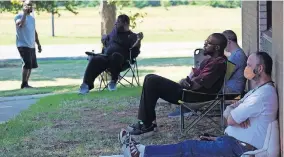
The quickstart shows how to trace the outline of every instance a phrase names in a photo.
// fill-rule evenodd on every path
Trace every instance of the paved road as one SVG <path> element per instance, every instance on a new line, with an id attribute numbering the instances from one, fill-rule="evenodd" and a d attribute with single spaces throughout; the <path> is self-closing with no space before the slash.
<path id="1" fill-rule="evenodd" d="M 52 94 L 41 94 L 39 95 L 22 96 L 8 97 L 0 97 L 0 123 L 6 122 L 7 121 L 12 118 L 13 118 L 17 115 L 22 111 L 26 109 L 31 105 L 36 103 L 37 102 L 39 98 L 50 95 Z"/>
<path id="2" fill-rule="evenodd" d="M 193 55 L 193 53 L 194 49 L 199 48 L 203 46 L 203 41 L 201 42 L 178 42 L 174 43 L 174 42 L 151 43 L 143 43 L 142 47 L 141 48 L 141 52 L 140 57 L 165 57 L 186 56 Z M 78 57 L 85 56 L 84 52 L 87 51 L 94 50 L 99 53 L 101 49 L 100 45 L 84 44 L 79 44 L 77 45 L 42 45 L 43 51 L 41 54 L 37 54 L 38 58 L 57 57 Z M 15 46 L 13 45 L 9 45 L 7 46 L 0 46 L 0 60 L 3 59 L 18 59 L 20 58 L 17 50 Z"/>

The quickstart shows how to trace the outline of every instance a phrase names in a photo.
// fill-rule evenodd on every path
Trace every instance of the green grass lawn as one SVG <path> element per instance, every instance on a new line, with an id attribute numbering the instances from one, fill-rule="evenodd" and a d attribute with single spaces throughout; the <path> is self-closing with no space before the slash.
<path id="1" fill-rule="evenodd" d="M 36 156 L 71 156 L 78 157 L 108 155 L 120 153 L 120 147 L 117 141 L 117 135 L 121 129 L 132 123 L 136 122 L 136 119 L 140 96 L 141 88 L 119 88 L 118 91 L 110 92 L 106 91 L 102 92 L 92 92 L 88 95 L 84 96 L 75 94 L 64 94 L 45 97 L 41 99 L 27 110 L 22 112 L 20 115 L 4 124 L 0 124 L 0 156 L 19 156 L 23 157 Z M 196 139 L 201 130 L 205 132 L 217 134 L 216 132 L 208 122 L 203 122 L 195 128 L 186 136 L 181 136 L 179 132 L 179 119 L 169 119 L 166 114 L 172 111 L 171 107 L 167 105 L 158 104 L 157 111 L 157 120 L 159 131 L 153 137 L 141 140 L 142 144 L 162 144 L 173 143 L 193 138 Z"/>
<path id="2" fill-rule="evenodd" d="M 50 60 L 39 60 L 38 63 L 40 68 L 34 70 L 31 77 L 31 81 L 50 81 L 54 80 L 58 78 L 62 78 L 81 79 L 84 73 L 87 63 L 86 59 L 77 59 L 55 60 Z M 144 76 L 149 73 L 153 72 L 156 69 L 148 70 L 144 70 L 144 68 L 154 66 L 160 67 L 181 66 L 189 66 L 193 65 L 193 58 L 189 57 L 177 57 L 175 58 L 146 58 L 138 59 L 138 66 L 141 67 L 140 71 L 140 76 Z M 20 81 L 21 79 L 20 75 L 21 65 L 21 61 L 5 61 L 5 66 L 2 68 L 0 68 L 0 81 L 6 81 L 11 80 Z"/>
<path id="3" fill-rule="evenodd" d="M 192 41 L 202 41 L 208 37 L 208 35 L 214 32 L 221 32 L 227 29 L 233 29 L 241 40 L 241 9 L 239 8 L 234 9 L 214 8 L 207 6 L 176 6 L 174 7 L 170 7 L 166 9 L 162 7 L 148 7 L 140 10 L 132 8 L 125 8 L 124 11 L 126 12 L 130 11 L 134 12 L 138 11 L 147 13 L 147 16 L 143 20 L 143 22 L 138 24 L 134 31 L 138 32 L 142 31 L 144 34 L 144 42 L 163 42 L 167 41 L 169 42 Z M 42 45 L 55 44 L 87 44 L 100 43 L 101 20 L 98 8 L 83 8 L 78 10 L 80 14 L 76 15 L 66 11 L 62 11 L 60 17 L 55 16 L 55 33 L 56 37 L 51 37 L 51 16 L 47 13 L 40 13 L 40 15 L 36 15 L 36 26 Z M 15 27 L 13 19 L 15 15 L 8 13 L 0 13 L 0 20 L 1 26 L 0 33 L 0 45 L 10 45 L 15 43 Z"/>
<path id="4" fill-rule="evenodd" d="M 18 96 L 31 95 L 39 94 L 54 93 L 58 94 L 59 93 L 74 91 L 78 89 L 78 85 L 70 85 L 66 86 L 53 86 L 43 87 L 28 89 L 18 89 L 14 90 L 2 91 L 0 93 L 0 97 Z"/>
<path id="5" fill-rule="evenodd" d="M 28 95 L 33 94 L 40 94 L 45 93 L 67 91 L 78 90 L 79 86 L 82 82 L 82 78 L 87 64 L 87 60 L 83 58 L 81 59 L 73 59 L 43 59 L 38 61 L 40 68 L 33 70 L 30 81 L 31 85 L 39 88 L 31 89 L 19 90 L 21 82 L 21 62 L 18 60 L 13 60 L 3 61 L 0 65 L 0 96 Z M 138 63 L 140 80 L 143 81 L 143 79 L 147 74 L 154 73 L 177 81 L 181 78 L 187 75 L 190 69 L 193 64 L 193 58 L 189 57 L 175 57 L 171 58 L 142 58 L 138 59 Z M 132 76 L 130 72 L 126 76 L 128 80 Z M 98 78 L 95 82 L 95 85 L 98 86 L 99 84 Z"/>

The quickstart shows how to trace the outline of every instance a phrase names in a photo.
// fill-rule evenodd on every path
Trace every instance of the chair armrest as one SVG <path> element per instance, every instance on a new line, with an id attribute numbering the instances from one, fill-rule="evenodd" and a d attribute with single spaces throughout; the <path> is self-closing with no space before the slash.
<path id="1" fill-rule="evenodd" d="M 86 55 L 91 56 L 101 55 L 102 56 L 108 56 L 106 54 L 100 53 L 87 52 L 89 51 L 85 52 Z"/>
<path id="2" fill-rule="evenodd" d="M 198 94 L 205 95 L 209 95 L 214 96 L 221 95 L 217 93 L 216 94 L 212 94 L 200 92 L 198 92 L 186 89 L 183 89 L 184 94 L 185 93 L 188 92 Z"/>
<path id="3" fill-rule="evenodd" d="M 225 95 L 241 95 L 243 93 L 225 93 Z"/>

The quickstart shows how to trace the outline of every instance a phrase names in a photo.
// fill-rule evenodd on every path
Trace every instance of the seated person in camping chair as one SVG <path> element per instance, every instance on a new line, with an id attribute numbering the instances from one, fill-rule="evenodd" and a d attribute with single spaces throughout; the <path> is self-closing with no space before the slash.
<path id="1" fill-rule="evenodd" d="M 222 34 L 226 37 L 228 41 L 227 46 L 225 50 L 230 53 L 230 56 L 228 58 L 229 61 L 235 64 L 235 68 L 230 78 L 226 83 L 225 93 L 235 93 L 240 94 L 244 93 L 246 83 L 246 79 L 244 76 L 244 70 L 246 66 L 247 58 L 246 54 L 244 52 L 240 46 L 238 44 L 237 39 L 237 35 L 231 30 L 225 30 Z"/>
<path id="2" fill-rule="evenodd" d="M 187 140 L 176 144 L 160 145 L 151 145 L 147 146 L 140 144 L 133 139 L 133 136 L 123 129 L 119 135 L 119 139 L 122 146 L 124 157 L 151 157 L 162 156 L 181 157 L 179 156 L 188 157 L 239 157 L 246 152 L 263 148 L 265 141 L 269 124 L 277 119 L 278 103 L 278 99 L 276 91 L 271 78 L 272 66 L 272 59 L 266 52 L 257 52 L 249 56 L 246 69 L 244 72 L 244 76 L 256 86 L 250 91 L 238 102 L 227 107 L 224 113 L 224 117 L 226 118 L 228 125 L 225 131 L 225 135 L 219 137 L 215 137 L 207 134 L 207 135 L 200 136 L 200 140 Z M 144 126 L 138 130 L 142 131 L 139 133 L 147 132 L 154 127 Z M 151 113 L 143 113 L 150 117 Z M 279 154 L 279 152 L 269 152 L 275 154 Z M 164 88 L 160 90 L 167 91 Z M 143 90 L 148 89 L 144 87 Z M 156 87 L 155 89 L 160 89 Z"/>
<path id="3" fill-rule="evenodd" d="M 168 79 L 154 74 L 150 74 L 145 77 L 143 87 L 138 114 L 138 123 L 129 126 L 130 134 L 135 135 L 147 134 L 153 132 L 158 126 L 154 123 L 156 118 L 155 107 L 158 99 L 161 98 L 173 104 L 179 104 L 178 101 L 182 99 L 182 93 L 183 89 L 189 89 L 186 96 L 187 102 L 199 102 L 213 100 L 216 98 L 216 94 L 220 91 L 224 81 L 224 77 L 226 72 L 226 63 L 227 59 L 224 55 L 224 50 L 227 44 L 227 40 L 223 34 L 219 33 L 214 33 L 208 37 L 204 44 L 204 54 L 212 56 L 208 59 L 203 61 L 198 69 L 194 73 L 191 77 L 187 77 L 181 80 L 180 83 L 177 83 Z M 205 93 L 207 94 L 201 94 L 200 92 Z"/>
<path id="4" fill-rule="evenodd" d="M 126 61 L 132 58 L 136 58 L 140 52 L 140 42 L 143 38 L 143 34 L 141 33 L 136 34 L 129 30 L 130 19 L 127 15 L 123 14 L 118 16 L 115 26 L 110 34 L 103 37 L 102 41 L 104 46 L 102 54 L 88 54 L 93 56 L 90 57 L 88 65 L 85 72 L 83 82 L 80 88 L 79 94 L 86 94 L 90 90 L 94 88 L 94 82 L 97 77 L 103 72 L 107 69 L 111 74 L 111 80 L 108 86 L 109 90 L 116 90 L 116 83 L 118 79 L 119 75 L 123 68 L 123 65 L 125 65 Z"/>
<path id="5" fill-rule="evenodd" d="M 233 100 L 237 97 L 241 95 L 243 96 L 244 94 L 245 87 L 246 83 L 246 79 L 244 76 L 244 70 L 246 66 L 247 58 L 246 54 L 244 52 L 240 47 L 238 44 L 236 34 L 231 30 L 226 30 L 222 33 L 227 39 L 227 47 L 224 49 L 231 54 L 228 59 L 231 63 L 235 64 L 232 74 L 229 79 L 226 83 L 225 88 L 225 93 L 227 94 L 225 97 L 226 100 Z M 180 117 L 180 107 L 177 107 L 175 111 L 169 114 L 168 113 L 168 117 L 173 118 Z M 189 116 L 192 114 L 190 110 L 186 109 L 185 110 L 183 114 L 185 115 L 183 116 Z"/>

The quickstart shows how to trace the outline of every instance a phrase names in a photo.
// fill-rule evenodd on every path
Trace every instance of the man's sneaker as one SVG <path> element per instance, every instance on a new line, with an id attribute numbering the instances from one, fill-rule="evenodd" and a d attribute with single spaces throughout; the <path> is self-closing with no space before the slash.
<path id="1" fill-rule="evenodd" d="M 126 127 L 127 131 L 132 132 L 134 130 L 141 129 L 143 125 L 143 122 L 142 121 L 138 121 L 137 123 L 132 124 L 128 126 L 127 125 L 127 129 Z M 152 124 L 156 129 L 157 131 L 157 124 L 152 123 Z"/>
<path id="2" fill-rule="evenodd" d="M 175 111 L 169 114 L 168 115 L 169 118 L 176 118 L 180 117 L 181 111 L 179 107 L 177 107 Z M 192 115 L 192 112 L 188 110 L 185 110 L 183 114 L 185 117 L 188 117 Z"/>
<path id="3" fill-rule="evenodd" d="M 157 125 L 156 124 L 152 124 L 148 126 L 147 126 L 144 124 L 141 125 L 143 126 L 137 126 L 134 128 L 133 129 L 133 130 L 128 133 L 133 136 L 138 136 L 142 135 L 144 137 L 152 136 L 155 131 L 156 133 L 157 129 Z"/>
<path id="4" fill-rule="evenodd" d="M 21 89 L 32 88 L 34 87 L 27 85 L 29 84 L 22 84 L 21 87 Z"/>
<path id="5" fill-rule="evenodd" d="M 110 81 L 108 84 L 108 89 L 109 91 L 113 91 L 116 90 L 116 85 L 117 85 L 115 81 Z"/>
<path id="6" fill-rule="evenodd" d="M 89 93 L 89 88 L 87 84 L 83 83 L 80 87 L 79 94 L 85 94 Z"/>

